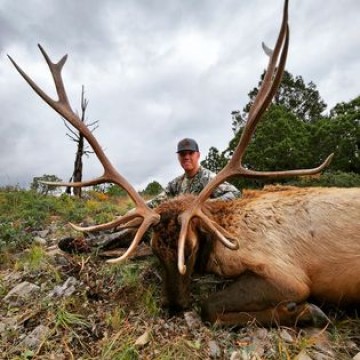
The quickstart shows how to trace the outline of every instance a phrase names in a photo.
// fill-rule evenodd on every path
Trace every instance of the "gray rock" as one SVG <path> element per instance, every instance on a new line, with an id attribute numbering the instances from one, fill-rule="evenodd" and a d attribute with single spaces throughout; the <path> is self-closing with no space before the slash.
<path id="1" fill-rule="evenodd" d="M 232 353 L 230 357 L 230 360 L 242 360 L 242 358 L 240 352 L 236 351 L 232 352 Z"/>
<path id="2" fill-rule="evenodd" d="M 299 354 L 294 357 L 294 360 L 312 360 L 312 359 L 305 350 L 302 350 Z"/>
<path id="3" fill-rule="evenodd" d="M 76 291 L 76 287 L 79 283 L 80 282 L 73 277 L 69 277 L 65 282 L 64 284 L 60 286 L 56 286 L 47 296 L 48 297 L 66 297 L 70 296 Z"/>
<path id="4" fill-rule="evenodd" d="M 213 340 L 211 340 L 208 342 L 209 350 L 209 355 L 211 359 L 216 359 L 221 357 L 221 350 L 217 342 Z"/>
<path id="5" fill-rule="evenodd" d="M 3 299 L 4 301 L 9 303 L 15 300 L 24 299 L 28 298 L 33 295 L 40 292 L 40 287 L 32 283 L 25 281 L 16 286 L 11 290 L 9 292 Z"/>
<path id="6" fill-rule="evenodd" d="M 288 343 L 294 343 L 295 339 L 294 338 L 286 329 L 283 329 L 281 330 L 279 336 L 280 334 L 281 339 Z"/>
<path id="7" fill-rule="evenodd" d="M 135 346 L 138 347 L 143 347 L 150 342 L 150 334 L 151 334 L 149 330 L 147 330 L 140 336 L 139 336 L 135 342 Z"/>
<path id="8" fill-rule="evenodd" d="M 33 239 L 33 243 L 34 243 L 41 246 L 45 246 L 47 245 L 47 241 L 43 238 L 39 236 L 35 236 Z"/>
<path id="9" fill-rule="evenodd" d="M 51 330 L 47 327 L 42 325 L 39 325 L 27 336 L 24 339 L 19 345 L 19 347 L 23 347 L 32 350 L 36 350 L 41 344 L 48 335 L 50 331 Z"/>
<path id="10" fill-rule="evenodd" d="M 46 230 L 41 230 L 37 232 L 37 236 L 39 236 L 41 238 L 45 238 L 47 235 L 48 237 L 48 235 L 50 231 L 49 229 L 44 229 Z"/>
<path id="11" fill-rule="evenodd" d="M 200 317 L 195 312 L 191 311 L 184 313 L 184 317 L 187 324 L 190 329 L 199 328 L 203 325 L 202 324 Z"/>

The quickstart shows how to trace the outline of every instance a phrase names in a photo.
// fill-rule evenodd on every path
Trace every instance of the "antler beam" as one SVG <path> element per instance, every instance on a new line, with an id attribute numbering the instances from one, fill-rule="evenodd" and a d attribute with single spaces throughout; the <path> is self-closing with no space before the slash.
<path id="1" fill-rule="evenodd" d="M 114 167 L 109 160 L 95 137 L 88 127 L 84 124 L 75 112 L 71 108 L 65 89 L 61 73 L 64 65 L 67 59 L 67 55 L 63 56 L 58 63 L 53 63 L 39 43 L 39 48 L 47 63 L 51 73 L 59 100 L 55 100 L 50 97 L 26 74 L 14 60 L 8 55 L 10 60 L 20 74 L 36 93 L 52 108 L 57 112 L 76 129 L 81 133 L 88 142 L 101 163 L 103 167 L 104 171 L 103 175 L 97 178 L 83 182 L 65 183 L 50 183 L 56 185 L 78 187 L 88 186 L 105 183 L 113 183 L 123 188 L 129 195 L 136 205 L 136 210 L 124 216 L 118 218 L 113 221 L 108 223 L 90 227 L 79 227 L 72 224 L 75 229 L 82 231 L 97 231 L 112 228 L 122 224 L 125 224 L 137 218 L 142 218 L 143 220 L 139 226 L 136 234 L 130 246 L 124 255 L 118 259 L 110 260 L 108 262 L 118 262 L 127 258 L 133 253 L 145 232 L 153 225 L 158 223 L 160 219 L 159 215 L 147 206 L 145 202 L 137 192 L 130 184 Z"/>
<path id="2" fill-rule="evenodd" d="M 266 177 L 278 178 L 283 177 L 306 175 L 310 175 L 318 173 L 330 164 L 333 154 L 332 154 L 319 166 L 315 168 L 295 170 L 262 172 L 245 168 L 242 164 L 243 157 L 262 115 L 266 111 L 279 87 L 285 67 L 287 56 L 289 41 L 288 12 L 288 0 L 284 3 L 282 23 L 276 44 L 273 51 L 262 44 L 266 53 L 270 58 L 263 82 L 248 115 L 248 119 L 242 133 L 241 137 L 232 157 L 228 163 L 206 187 L 202 191 L 189 209 L 185 211 L 179 216 L 181 224 L 181 228 L 178 245 L 178 269 L 181 274 L 185 274 L 186 270 L 185 261 L 185 244 L 191 219 L 195 217 L 200 218 L 205 226 L 226 246 L 231 249 L 236 249 L 238 246 L 237 241 L 222 228 L 216 224 L 203 212 L 202 207 L 204 203 L 210 196 L 216 187 L 231 177 L 239 176 L 255 178 Z"/>

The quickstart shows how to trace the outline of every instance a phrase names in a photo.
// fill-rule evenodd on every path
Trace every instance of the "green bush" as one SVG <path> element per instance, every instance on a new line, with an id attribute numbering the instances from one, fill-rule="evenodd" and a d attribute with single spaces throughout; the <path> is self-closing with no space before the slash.
<path id="1" fill-rule="evenodd" d="M 58 222 L 66 223 L 71 222 L 75 223 L 86 222 L 90 224 L 100 223 L 109 221 L 121 212 L 116 202 L 109 199 L 105 201 L 89 200 L 81 199 L 64 194 L 59 197 L 48 195 L 42 195 L 34 191 L 21 190 L 14 188 L 2 188 L 0 191 L 0 251 L 5 250 L 9 250 L 20 249 L 28 246 L 33 236 L 32 231 L 41 230 L 51 223 L 54 217 L 58 218 Z"/>
<path id="2" fill-rule="evenodd" d="M 312 177 L 300 178 L 295 181 L 290 181 L 288 184 L 299 186 L 309 186 L 332 187 L 360 187 L 360 175 L 355 173 L 338 171 L 327 171 L 322 174 L 318 177 Z"/>
<path id="3" fill-rule="evenodd" d="M 232 180 L 231 182 L 240 189 L 258 189 L 262 188 L 266 185 L 276 184 L 285 185 L 297 186 L 302 187 L 313 187 L 317 186 L 322 187 L 360 187 L 360 174 L 353 173 L 349 172 L 335 171 L 325 171 L 318 176 L 311 177 L 307 176 L 307 177 L 288 178 L 272 180 L 270 179 L 253 179 L 241 178 Z"/>
<path id="4" fill-rule="evenodd" d="M 29 243 L 31 236 L 26 230 L 26 228 L 22 225 L 18 225 L 11 223 L 0 223 L 0 250 L 1 254 L 4 250 L 13 250 L 18 248 L 22 248 L 26 247 Z"/>

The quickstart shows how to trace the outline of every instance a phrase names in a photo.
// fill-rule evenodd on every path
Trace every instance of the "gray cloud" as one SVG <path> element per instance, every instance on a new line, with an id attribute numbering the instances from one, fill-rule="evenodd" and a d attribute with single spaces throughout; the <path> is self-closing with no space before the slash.
<path id="1" fill-rule="evenodd" d="M 174 153 L 177 141 L 186 135 L 198 139 L 204 156 L 211 145 L 223 150 L 231 138 L 231 110 L 242 108 L 247 102 L 247 94 L 258 82 L 267 60 L 261 49 L 261 40 L 273 47 L 280 24 L 282 1 L 255 0 L 250 2 L 203 0 L 196 1 L 184 0 L 165 1 L 159 0 L 90 1 L 52 0 L 47 1 L 33 0 L 1 0 L 0 6 L 0 96 L 2 109 L 0 127 L 0 185 L 17 184 L 28 186 L 35 175 L 55 174 L 65 180 L 71 176 L 75 146 L 65 135 L 67 131 L 60 118 L 38 98 L 13 69 L 5 54 L 10 54 L 44 90 L 55 96 L 50 74 L 36 46 L 40 42 L 55 62 L 65 54 L 70 54 L 63 73 L 69 97 L 74 109 L 79 109 L 81 85 L 85 85 L 86 95 L 89 100 L 88 121 L 100 120 L 95 134 L 111 160 L 124 176 L 138 189 L 142 189 L 149 181 L 157 180 L 164 184 L 180 172 Z M 360 9 L 359 0 L 329 1 L 293 0 L 290 4 L 290 20 L 291 38 L 287 69 L 294 75 L 301 75 L 306 82 L 314 81 L 329 108 L 341 101 L 347 101 L 359 95 L 357 76 L 360 69 L 359 56 L 360 42 L 357 26 L 357 15 Z M 93 155 L 85 161 L 85 177 L 100 176 L 101 168 Z"/>

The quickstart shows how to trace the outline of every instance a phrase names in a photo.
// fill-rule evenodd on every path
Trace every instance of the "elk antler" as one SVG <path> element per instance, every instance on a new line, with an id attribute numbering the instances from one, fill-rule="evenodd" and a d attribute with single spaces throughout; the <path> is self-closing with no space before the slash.
<path id="1" fill-rule="evenodd" d="M 125 178 L 118 173 L 109 160 L 91 131 L 80 119 L 76 113 L 71 108 L 65 89 L 61 73 L 63 67 L 67 59 L 67 55 L 63 56 L 58 63 L 53 63 L 43 48 L 38 44 L 40 50 L 46 61 L 52 75 L 58 96 L 58 100 L 52 99 L 25 73 L 8 54 L 10 60 L 20 74 L 37 94 L 52 108 L 81 133 L 91 146 L 102 165 L 104 170 L 103 175 L 97 178 L 83 182 L 57 183 L 50 183 L 55 185 L 62 186 L 82 187 L 105 183 L 113 183 L 123 188 L 129 195 L 136 205 L 136 209 L 134 211 L 107 223 L 89 227 L 81 227 L 71 224 L 76 230 L 83 231 L 92 231 L 103 230 L 116 227 L 122 224 L 137 223 L 138 229 L 136 234 L 131 244 L 125 253 L 120 258 L 107 261 L 110 262 L 119 262 L 129 257 L 134 251 L 141 240 L 145 232 L 153 225 L 157 224 L 160 220 L 160 216 L 147 206 L 145 202 Z M 143 219 L 140 224 L 139 218 Z"/>
<path id="2" fill-rule="evenodd" d="M 264 172 L 247 169 L 242 164 L 243 156 L 259 121 L 266 110 L 279 87 L 285 67 L 289 41 L 288 14 L 288 0 L 285 0 L 281 27 L 275 47 L 273 51 L 263 44 L 264 51 L 270 57 L 269 62 L 262 85 L 249 112 L 247 122 L 237 146 L 230 161 L 202 191 L 190 207 L 179 216 L 181 227 L 178 244 L 178 269 L 181 274 L 185 274 L 186 270 L 185 261 L 185 244 L 191 219 L 197 217 L 201 219 L 205 227 L 212 233 L 227 247 L 231 249 L 237 249 L 238 245 L 237 240 L 207 216 L 202 210 L 202 206 L 212 193 L 216 187 L 230 177 L 239 176 L 255 178 L 264 177 L 270 177 L 277 178 L 289 176 L 295 176 L 316 174 L 326 167 L 330 162 L 334 154 L 331 154 L 318 168 L 281 171 L 272 171 Z"/>

